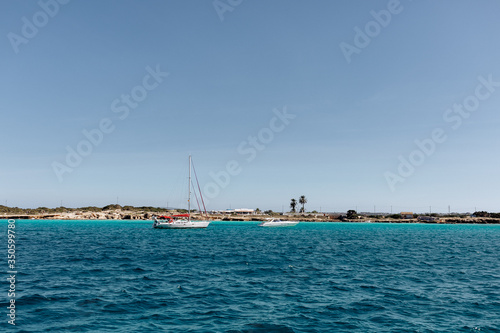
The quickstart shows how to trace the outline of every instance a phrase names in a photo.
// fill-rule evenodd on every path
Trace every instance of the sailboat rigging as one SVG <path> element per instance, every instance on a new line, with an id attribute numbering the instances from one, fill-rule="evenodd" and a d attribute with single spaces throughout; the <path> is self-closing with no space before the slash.
<path id="1" fill-rule="evenodd" d="M 154 221 L 153 226 L 154 228 L 163 229 L 180 229 L 203 228 L 207 228 L 211 221 L 205 220 L 191 220 L 191 186 L 195 187 L 194 186 L 191 181 L 191 177 L 192 161 L 191 155 L 189 155 L 189 170 L 188 193 L 188 214 L 183 214 L 168 216 L 153 216 Z M 196 172 L 193 168 L 198 186 L 198 188 L 202 203 L 206 213 L 205 205 L 203 199 L 196 174 Z M 197 201 L 196 193 L 195 191 L 195 196 Z"/>

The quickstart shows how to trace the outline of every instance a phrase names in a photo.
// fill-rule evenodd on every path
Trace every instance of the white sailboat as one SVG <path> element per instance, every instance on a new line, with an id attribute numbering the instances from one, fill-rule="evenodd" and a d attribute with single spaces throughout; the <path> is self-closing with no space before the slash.
<path id="1" fill-rule="evenodd" d="M 191 155 L 189 155 L 189 181 L 188 188 L 189 186 L 188 197 L 188 213 L 184 214 L 168 216 L 153 216 L 154 221 L 153 226 L 154 228 L 163 229 L 182 229 L 203 228 L 207 228 L 211 221 L 205 220 L 201 221 L 195 220 L 191 220 L 190 206 L 191 204 Z M 201 191 L 200 194 L 201 197 Z"/>

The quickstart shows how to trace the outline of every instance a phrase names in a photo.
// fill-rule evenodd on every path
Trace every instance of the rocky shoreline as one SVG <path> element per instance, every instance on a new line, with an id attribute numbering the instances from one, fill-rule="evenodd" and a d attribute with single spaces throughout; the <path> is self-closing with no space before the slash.
<path id="1" fill-rule="evenodd" d="M 29 219 L 42 220 L 46 219 L 59 220 L 151 220 L 153 215 L 158 215 L 158 213 L 149 211 L 131 211 L 116 210 L 112 211 L 92 212 L 77 211 L 62 213 L 40 214 L 6 214 L 0 215 L 0 219 Z M 373 219 L 341 220 L 325 214 L 302 214 L 304 215 L 282 216 L 275 216 L 284 219 L 305 222 L 345 222 L 360 223 L 365 222 L 380 223 L 415 223 L 438 224 L 500 224 L 500 218 L 475 217 L 459 218 L 455 217 L 451 218 L 447 217 L 441 218 L 435 221 L 424 221 L 416 219 L 395 219 L 387 218 Z M 207 218 L 212 221 L 232 221 L 236 222 L 257 221 L 262 221 L 271 216 L 267 215 L 232 215 L 215 214 L 202 217 L 200 214 L 191 214 L 194 219 Z M 170 212 L 170 214 L 177 214 L 180 212 Z"/>

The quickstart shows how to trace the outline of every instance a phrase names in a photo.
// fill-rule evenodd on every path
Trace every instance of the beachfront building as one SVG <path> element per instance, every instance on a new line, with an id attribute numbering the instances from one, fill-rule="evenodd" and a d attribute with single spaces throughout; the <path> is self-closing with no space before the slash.
<path id="1" fill-rule="evenodd" d="M 229 215 L 233 214 L 242 215 L 252 215 L 256 214 L 256 211 L 253 209 L 239 208 L 241 209 L 230 209 L 215 211 L 209 211 L 209 213 L 214 214 L 224 214 Z"/>
<path id="2" fill-rule="evenodd" d="M 255 210 L 253 209 L 239 208 L 241 209 L 234 209 L 234 213 L 238 214 L 239 215 L 251 215 L 255 214 Z"/>
<path id="3" fill-rule="evenodd" d="M 401 212 L 400 215 L 401 215 L 403 219 L 413 219 L 414 215 L 413 216 L 413 212 Z"/>

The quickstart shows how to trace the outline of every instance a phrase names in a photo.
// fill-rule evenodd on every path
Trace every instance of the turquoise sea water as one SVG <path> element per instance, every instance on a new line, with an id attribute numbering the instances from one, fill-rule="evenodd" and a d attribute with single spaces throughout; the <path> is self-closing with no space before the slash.
<path id="1" fill-rule="evenodd" d="M 214 222 L 206 230 L 159 230 L 151 228 L 151 221 L 20 221 L 16 222 L 16 327 L 8 324 L 8 282 L 3 283 L 0 332 L 146 332 L 155 331 L 178 332 L 500 332 L 500 226 L 466 225 L 303 223 L 291 228 L 261 228 L 252 222 Z M 0 241 L 7 247 L 7 220 L 0 221 Z M 6 254 L 2 266 L 6 276 L 8 270 Z"/>

